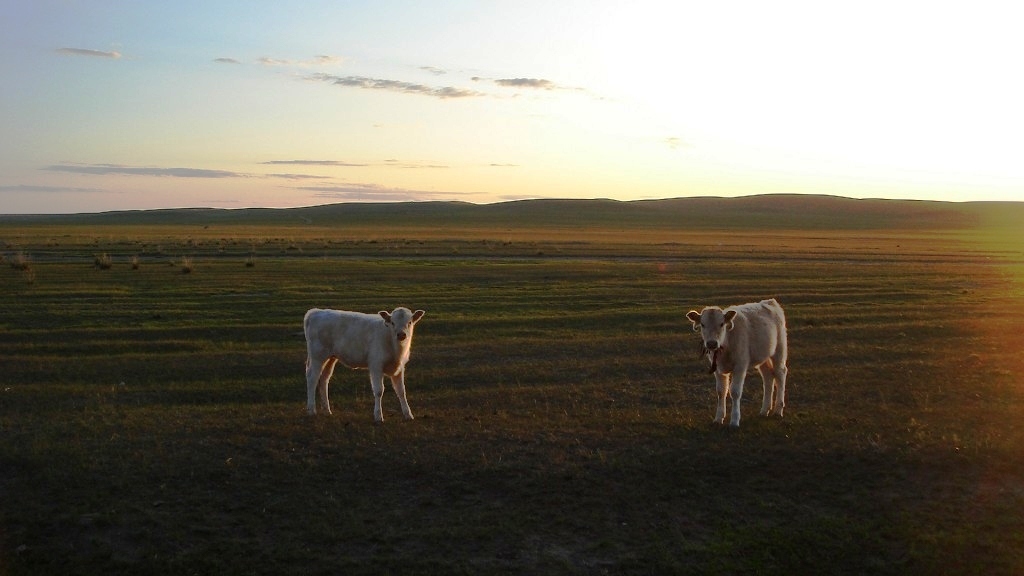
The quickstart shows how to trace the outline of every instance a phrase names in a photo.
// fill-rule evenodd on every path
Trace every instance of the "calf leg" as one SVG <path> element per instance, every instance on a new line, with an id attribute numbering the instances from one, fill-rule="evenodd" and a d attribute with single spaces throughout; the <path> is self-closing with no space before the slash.
<path id="1" fill-rule="evenodd" d="M 757 367 L 763 382 L 763 388 L 764 394 L 760 413 L 763 417 L 769 415 L 773 406 L 774 378 L 774 374 L 771 361 L 770 360 Z"/>
<path id="2" fill-rule="evenodd" d="M 717 401 L 716 412 L 714 422 L 720 424 L 724 423 L 726 407 L 726 397 L 729 392 L 730 384 L 730 376 L 727 374 L 715 372 L 716 383 Z"/>
<path id="3" fill-rule="evenodd" d="M 311 357 L 307 357 L 305 370 L 307 391 L 307 412 L 310 416 L 316 414 L 316 393 L 319 385 L 320 376 L 325 362 L 315 360 Z"/>
<path id="4" fill-rule="evenodd" d="M 786 388 L 786 382 L 788 370 L 785 364 L 776 364 L 774 374 L 777 384 L 776 411 L 781 418 L 783 415 L 785 406 Z"/>
<path id="5" fill-rule="evenodd" d="M 741 402 L 746 374 L 748 366 L 736 365 L 733 370 L 729 394 L 732 401 L 731 415 L 729 425 L 732 427 L 739 427 L 741 416 Z"/>
<path id="6" fill-rule="evenodd" d="M 383 380 L 383 375 L 381 369 L 370 369 L 370 379 L 372 390 L 374 397 L 374 418 L 375 422 L 379 423 L 383 422 L 383 416 L 382 412 L 381 401 L 384 389 Z"/>
<path id="7" fill-rule="evenodd" d="M 404 417 L 408 420 L 412 420 L 414 418 L 406 398 L 406 390 L 404 380 L 404 370 L 396 376 L 391 376 L 391 380 L 393 388 L 399 400 Z"/>
<path id="8" fill-rule="evenodd" d="M 329 399 L 328 385 L 338 361 L 335 357 L 327 360 L 321 373 L 317 388 L 319 389 L 322 404 L 327 414 L 332 414 Z"/>

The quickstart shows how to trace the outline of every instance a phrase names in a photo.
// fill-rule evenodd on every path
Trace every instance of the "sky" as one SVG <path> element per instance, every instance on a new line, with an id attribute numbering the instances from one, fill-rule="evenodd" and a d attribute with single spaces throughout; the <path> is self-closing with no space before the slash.
<path id="1" fill-rule="evenodd" d="M 288 207 L 350 202 L 453 200 L 480 203 L 547 197 L 636 199 L 790 193 L 952 201 L 1024 199 L 1024 80 L 1021 75 L 1023 9 L 1014 2 L 805 1 L 741 2 L 522 0 L 372 1 L 0 0 L 0 213 L 61 213 L 187 207 Z"/>

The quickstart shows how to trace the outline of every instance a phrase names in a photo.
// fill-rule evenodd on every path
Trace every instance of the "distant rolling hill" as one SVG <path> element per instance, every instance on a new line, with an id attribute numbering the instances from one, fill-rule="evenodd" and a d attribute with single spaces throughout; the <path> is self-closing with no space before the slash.
<path id="1" fill-rule="evenodd" d="M 493 226 L 578 227 L 609 226 L 627 229 L 636 227 L 717 229 L 744 228 L 847 230 L 885 229 L 967 229 L 983 226 L 1018 227 L 1024 220 L 1024 202 L 970 202 L 962 203 L 848 198 L 823 195 L 758 195 L 735 198 L 697 197 L 637 201 L 546 199 L 515 201 L 482 205 L 459 202 L 347 203 L 288 209 L 225 209 L 201 208 L 111 212 L 67 215 L 0 215 L 0 223 L 71 225 L 230 225 L 324 226 L 365 225 L 398 226 L 406 225 L 486 227 Z"/>

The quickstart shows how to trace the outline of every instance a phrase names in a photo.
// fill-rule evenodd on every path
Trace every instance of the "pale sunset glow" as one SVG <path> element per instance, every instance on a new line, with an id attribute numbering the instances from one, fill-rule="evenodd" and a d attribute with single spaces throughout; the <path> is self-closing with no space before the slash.
<path id="1" fill-rule="evenodd" d="M 55 213 L 179 207 L 285 207 L 355 201 L 457 200 L 479 203 L 538 197 L 623 199 L 789 193 L 939 200 L 1024 200 L 1022 149 L 1024 85 L 1019 72 L 1024 36 L 1018 31 L 1022 10 L 1011 2 L 655 2 L 551 1 L 479 2 L 129 2 L 98 0 L 1 0 L 0 5 L 0 213 Z"/>

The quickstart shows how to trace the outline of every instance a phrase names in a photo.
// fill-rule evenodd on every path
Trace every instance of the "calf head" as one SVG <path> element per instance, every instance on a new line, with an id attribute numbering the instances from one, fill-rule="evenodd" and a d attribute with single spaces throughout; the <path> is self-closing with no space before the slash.
<path id="1" fill-rule="evenodd" d="M 413 334 L 414 326 L 426 313 L 422 310 L 417 310 L 413 312 L 408 309 L 400 306 L 390 313 L 386 311 L 380 311 L 379 314 L 384 320 L 386 325 L 390 330 L 398 343 L 411 342 Z"/>
<path id="2" fill-rule="evenodd" d="M 687 318 L 692 322 L 693 330 L 701 333 L 703 344 L 707 350 L 714 351 L 725 345 L 727 338 L 727 332 L 734 328 L 733 320 L 736 314 L 735 310 L 725 311 L 717 307 L 705 307 L 701 312 L 691 311 L 687 313 Z"/>

